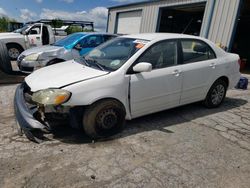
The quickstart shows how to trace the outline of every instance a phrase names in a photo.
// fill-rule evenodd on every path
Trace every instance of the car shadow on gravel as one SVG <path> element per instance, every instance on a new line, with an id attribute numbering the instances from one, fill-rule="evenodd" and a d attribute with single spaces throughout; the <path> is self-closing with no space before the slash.
<path id="1" fill-rule="evenodd" d="M 86 136 L 82 130 L 75 130 L 68 126 L 61 126 L 54 129 L 52 133 L 52 140 L 59 140 L 60 142 L 72 144 L 80 144 L 97 142 L 101 142 L 110 141 L 121 138 L 137 134 L 143 132 L 151 131 L 155 130 L 163 132 L 167 134 L 174 134 L 174 132 L 167 129 L 168 127 L 183 123 L 189 122 L 198 118 L 199 118 L 233 109 L 241 106 L 247 103 L 248 101 L 243 99 L 235 98 L 226 98 L 223 104 L 218 108 L 214 109 L 210 109 L 206 108 L 200 103 L 195 103 L 160 112 L 145 116 L 129 121 L 127 121 L 125 127 L 123 131 L 115 136 L 104 139 L 94 141 L 90 139 Z"/>

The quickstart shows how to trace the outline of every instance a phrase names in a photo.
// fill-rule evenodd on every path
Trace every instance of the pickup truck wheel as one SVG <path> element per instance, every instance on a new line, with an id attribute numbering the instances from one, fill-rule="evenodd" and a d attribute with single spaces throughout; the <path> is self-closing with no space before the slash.
<path id="1" fill-rule="evenodd" d="M 5 44 L 1 42 L 0 43 L 0 69 L 4 72 L 8 74 L 11 74 L 12 72 L 12 68 L 10 58 L 8 54 L 8 51 Z"/>
<path id="2" fill-rule="evenodd" d="M 227 83 L 221 79 L 216 81 L 215 82 L 211 87 L 207 95 L 205 100 L 204 101 L 204 105 L 209 108 L 215 108 L 221 105 L 221 104 L 224 100 L 226 95 L 227 87 Z"/>
<path id="3" fill-rule="evenodd" d="M 11 60 L 17 60 L 18 56 L 22 53 L 23 49 L 19 46 L 15 44 L 9 44 L 5 45 L 7 46 L 9 56 Z"/>
<path id="4" fill-rule="evenodd" d="M 84 110 L 83 121 L 83 127 L 85 132 L 90 138 L 94 139 L 103 138 L 114 135 L 115 134 L 119 132 L 124 127 L 125 121 L 125 110 L 122 105 L 118 102 L 114 100 L 106 100 L 95 103 Z"/>

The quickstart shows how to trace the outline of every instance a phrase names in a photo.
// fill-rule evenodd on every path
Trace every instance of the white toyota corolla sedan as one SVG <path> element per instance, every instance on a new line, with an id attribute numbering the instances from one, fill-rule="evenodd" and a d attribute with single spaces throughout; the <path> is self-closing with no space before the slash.
<path id="1" fill-rule="evenodd" d="M 226 52 L 219 48 L 213 43 L 200 37 L 178 34 L 153 33 L 122 36 L 103 44 L 90 52 L 86 57 L 43 68 L 26 77 L 24 82 L 17 88 L 15 96 L 15 110 L 19 131 L 24 132 L 29 139 L 37 141 L 37 137 L 34 133 L 38 131 L 51 131 L 53 122 L 59 122 L 69 120 L 71 126 L 77 128 L 83 128 L 86 134 L 94 139 L 112 135 L 120 131 L 126 121 L 134 118 L 190 103 L 201 101 L 209 108 L 217 107 L 223 102 L 227 90 L 235 86 L 240 77 L 238 55 Z"/>

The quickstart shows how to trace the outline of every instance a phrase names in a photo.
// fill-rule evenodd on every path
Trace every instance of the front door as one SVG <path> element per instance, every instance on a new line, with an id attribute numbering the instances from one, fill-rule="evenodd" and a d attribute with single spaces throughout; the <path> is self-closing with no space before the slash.
<path id="1" fill-rule="evenodd" d="M 37 24 L 33 26 L 28 32 L 28 39 L 30 47 L 33 47 L 42 46 L 42 24 Z"/>
<path id="2" fill-rule="evenodd" d="M 180 99 L 182 80 L 181 65 L 178 65 L 179 60 L 178 57 L 178 45 L 177 41 L 170 41 L 169 40 L 165 41 L 159 42 L 153 45 L 140 56 L 136 63 L 145 62 L 151 63 L 153 68 L 152 72 L 147 72 L 137 73 L 131 74 L 130 87 L 130 100 L 131 114 L 133 118 L 148 114 L 170 108 L 179 105 Z"/>
<path id="3" fill-rule="evenodd" d="M 212 81 L 217 67 L 216 62 L 216 56 L 212 49 L 208 45 L 202 41 L 196 40 L 187 39 L 181 41 L 182 50 L 183 54 L 183 63 L 182 67 L 183 75 L 183 85 L 181 97 L 181 104 L 186 104 L 197 101 L 202 100 L 206 97 L 207 91 L 210 86 Z"/>

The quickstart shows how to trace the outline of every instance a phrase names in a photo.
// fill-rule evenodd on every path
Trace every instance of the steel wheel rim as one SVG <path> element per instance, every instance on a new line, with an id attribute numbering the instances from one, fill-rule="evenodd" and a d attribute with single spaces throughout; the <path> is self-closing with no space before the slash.
<path id="1" fill-rule="evenodd" d="M 10 48 L 8 51 L 9 56 L 14 59 L 18 58 L 18 57 L 20 54 L 18 49 L 14 48 Z"/>
<path id="2" fill-rule="evenodd" d="M 216 105 L 220 104 L 223 99 L 225 94 L 225 90 L 224 86 L 220 84 L 221 85 L 218 85 L 214 88 L 212 92 L 211 99 L 213 104 Z"/>
<path id="3" fill-rule="evenodd" d="M 100 129 L 105 130 L 109 130 L 113 128 L 117 125 L 118 121 L 118 117 L 116 111 L 113 109 L 107 109 L 98 114 L 96 121 L 99 128 Z"/>

